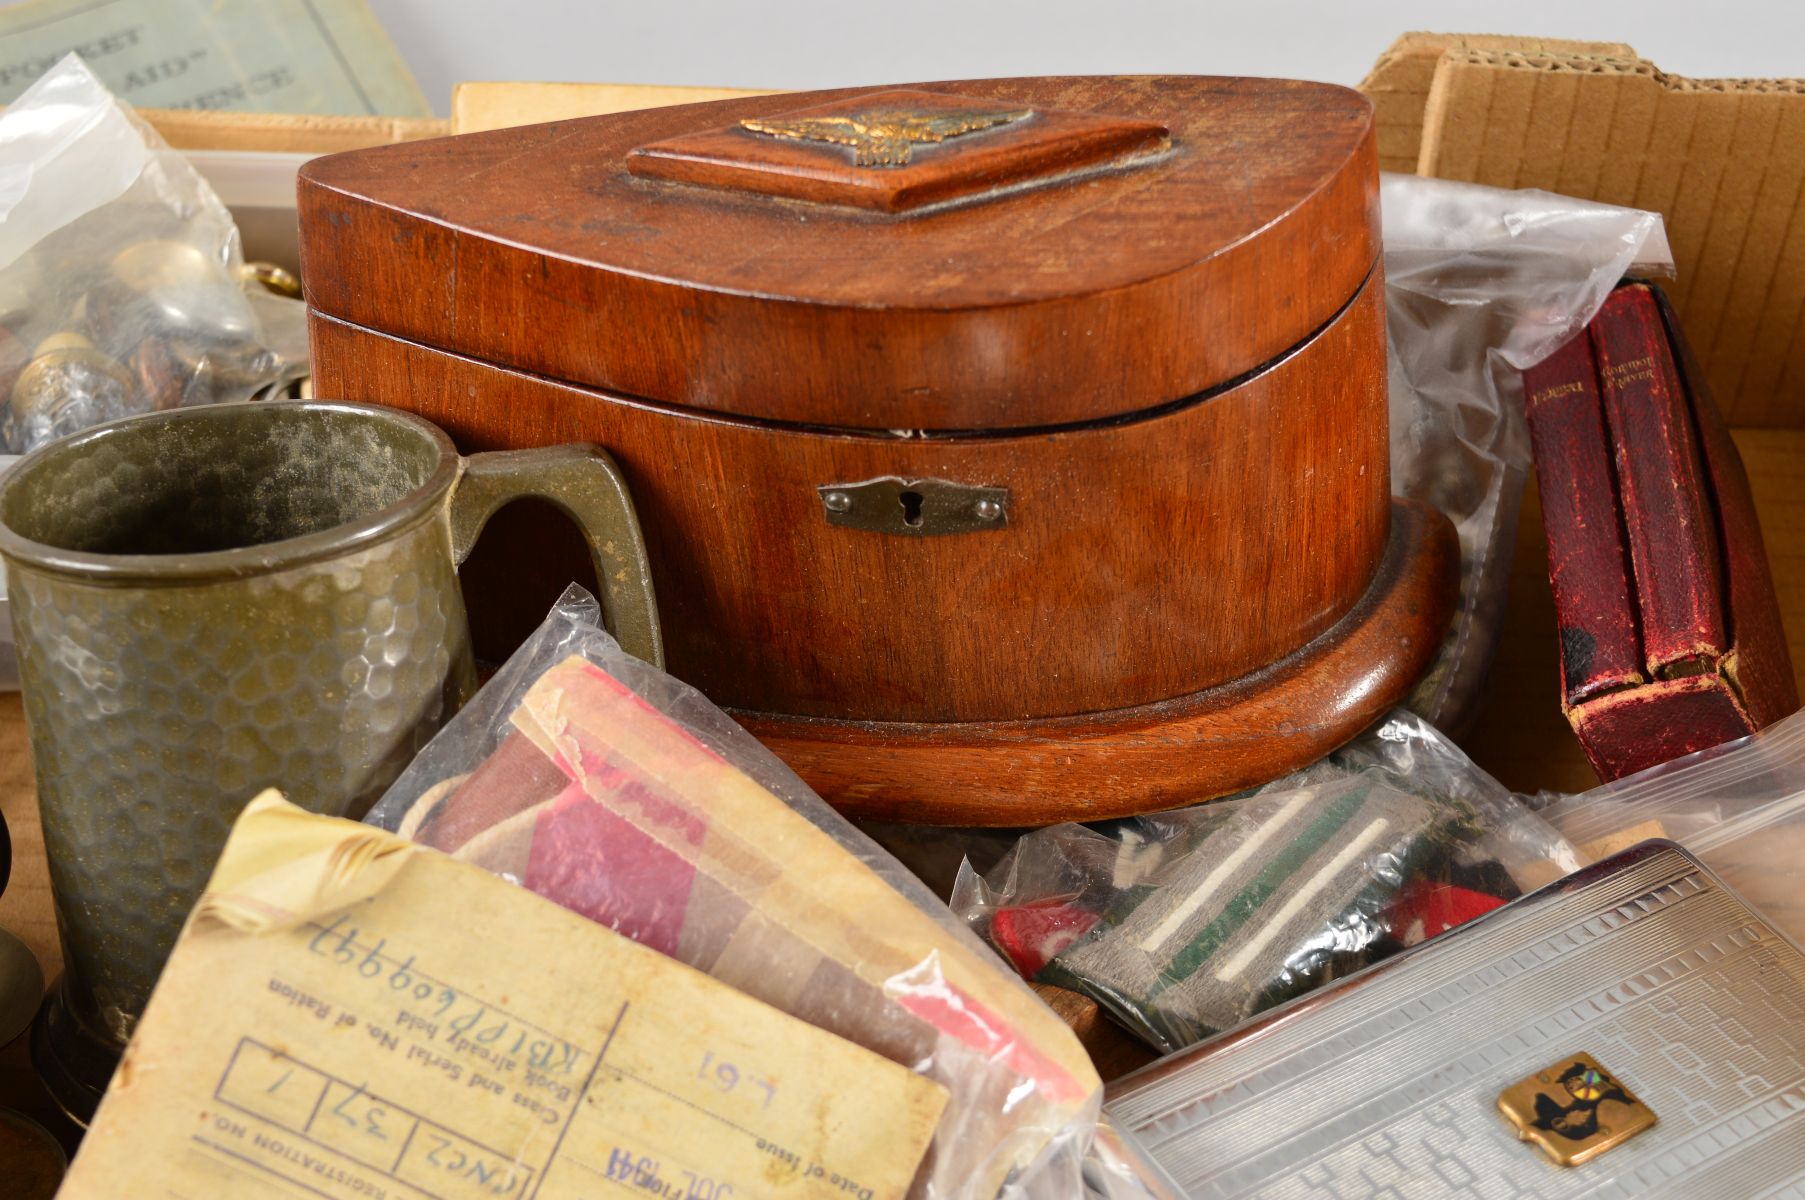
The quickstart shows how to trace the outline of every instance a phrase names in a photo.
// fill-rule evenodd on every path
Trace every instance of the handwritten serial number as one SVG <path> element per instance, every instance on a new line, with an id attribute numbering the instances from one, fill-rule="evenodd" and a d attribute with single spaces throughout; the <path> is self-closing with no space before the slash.
<path id="1" fill-rule="evenodd" d="M 380 936 L 372 946 L 358 943 L 360 931 L 347 913 L 320 929 L 308 942 L 308 951 L 374 984 L 384 982 L 389 991 L 433 1009 L 433 1017 L 445 1020 L 451 1046 L 493 1061 L 499 1056 L 523 1058 L 530 1070 L 569 1076 L 577 1073 L 582 1055 L 579 1049 L 416 970 L 414 954 L 404 958 L 384 952 L 388 939 Z"/>

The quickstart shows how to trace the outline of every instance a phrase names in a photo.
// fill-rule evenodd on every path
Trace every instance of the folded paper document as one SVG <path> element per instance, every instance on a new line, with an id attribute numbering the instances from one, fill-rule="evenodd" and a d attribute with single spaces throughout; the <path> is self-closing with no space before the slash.
<path id="1" fill-rule="evenodd" d="M 699 1200 L 754 1197 L 903 1197 L 911 1187 L 947 1097 L 943 1087 L 478 869 L 367 826 L 305 813 L 267 792 L 241 816 L 205 896 L 190 919 L 61 1193 L 75 1199 L 133 1195 L 501 1198 L 548 1200 L 631 1192 Z"/>

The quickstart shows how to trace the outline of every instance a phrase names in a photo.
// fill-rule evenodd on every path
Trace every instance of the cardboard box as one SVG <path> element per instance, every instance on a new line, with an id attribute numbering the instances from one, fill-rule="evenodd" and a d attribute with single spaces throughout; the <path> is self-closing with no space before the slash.
<path id="1" fill-rule="evenodd" d="M 451 122 L 442 119 L 393 117 L 241 112 L 210 110 L 140 108 L 136 111 L 154 127 L 174 149 L 189 150 L 244 151 L 323 154 L 411 140 L 442 136 L 452 133 Z"/>
<path id="2" fill-rule="evenodd" d="M 568 83 L 496 82 L 463 82 L 453 90 L 452 132 L 466 133 L 673 105 L 773 94 L 769 91 L 703 87 Z"/>
<path id="3" fill-rule="evenodd" d="M 1663 213 L 1679 274 L 1669 291 L 1727 420 L 1735 426 L 1805 426 L 1805 226 L 1796 203 L 1805 183 L 1805 80 L 1694 80 L 1666 74 L 1625 45 L 1411 33 L 1393 44 L 1363 84 L 1393 132 L 1380 151 L 1389 168 L 1510 188 L 1535 188 Z M 1421 116 L 1415 166 L 1408 164 L 1411 124 Z"/>
<path id="4" fill-rule="evenodd" d="M 1624 43 L 1601 43 L 1495 35 L 1447 34 L 1416 32 L 1403 35 L 1380 57 L 1359 87 L 1375 105 L 1380 170 L 1416 174 L 1423 140 L 1424 119 L 1439 62 L 1448 51 L 1490 51 L 1533 52 L 1634 58 L 1634 50 Z"/>
<path id="5" fill-rule="evenodd" d="M 455 93 L 452 119 L 336 116 L 165 109 L 137 110 L 174 148 L 182 150 L 219 193 L 239 224 L 247 257 L 270 262 L 299 273 L 295 175 L 300 164 L 316 156 L 372 146 L 621 111 L 766 93 L 729 89 L 603 84 L 461 83 Z"/>

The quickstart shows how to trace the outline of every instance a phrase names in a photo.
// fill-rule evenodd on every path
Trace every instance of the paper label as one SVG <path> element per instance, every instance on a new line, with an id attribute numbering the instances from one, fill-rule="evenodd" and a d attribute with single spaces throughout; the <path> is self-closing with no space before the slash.
<path id="1" fill-rule="evenodd" d="M 361 0 L 45 0 L 0 7 L 0 103 L 8 103 L 65 55 L 76 52 L 116 95 L 134 106 L 347 115 L 431 116 L 431 108 L 389 38 Z"/>
<path id="2" fill-rule="evenodd" d="M 677 1200 L 743 1200 L 748 1197 L 902 1197 L 908 1190 L 947 1099 L 939 1084 L 770 1007 L 483 871 L 420 848 L 397 861 L 361 849 L 383 833 L 261 799 L 239 821 L 208 896 L 182 936 L 61 1194 L 67 1198 L 137 1195 L 556 1200 L 622 1194 Z M 367 868 L 378 878 L 375 894 L 334 911 L 308 911 L 320 897 L 343 904 L 347 875 Z M 313 861 L 335 876 L 330 887 L 298 881 Z M 361 845 L 319 847 L 322 829 Z"/>

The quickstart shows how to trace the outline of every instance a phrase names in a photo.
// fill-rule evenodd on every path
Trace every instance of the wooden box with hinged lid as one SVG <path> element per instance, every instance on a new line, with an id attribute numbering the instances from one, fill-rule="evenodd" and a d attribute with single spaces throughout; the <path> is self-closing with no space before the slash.
<path id="1" fill-rule="evenodd" d="M 1025 824 L 1154 810 L 1248 787 L 1322 755 L 1402 696 L 1433 655 L 1452 604 L 1456 556 L 1451 527 L 1436 513 L 1390 497 L 1373 116 L 1363 97 L 1329 85 L 1227 78 L 1101 77 L 988 80 L 752 98 L 650 110 L 351 152 L 304 167 L 299 197 L 317 393 L 401 406 L 443 424 L 467 452 L 583 439 L 607 446 L 628 475 L 651 552 L 671 670 L 729 708 L 830 800 L 854 815 L 972 824 Z M 479 549 L 478 637 L 524 633 L 568 578 L 556 522 L 522 512 Z"/>

